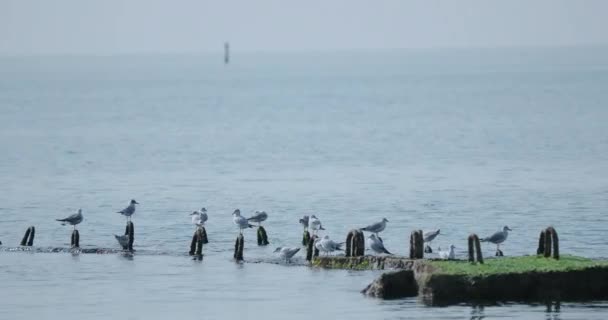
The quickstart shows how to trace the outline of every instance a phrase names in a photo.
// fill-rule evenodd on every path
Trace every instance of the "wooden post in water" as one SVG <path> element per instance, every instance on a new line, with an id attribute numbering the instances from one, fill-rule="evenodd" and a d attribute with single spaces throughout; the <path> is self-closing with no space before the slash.
<path id="1" fill-rule="evenodd" d="M 312 261 L 313 258 L 318 256 L 319 252 L 318 249 L 315 248 L 314 243 L 317 238 L 319 238 L 315 235 L 312 235 L 309 242 L 308 243 L 307 247 L 306 260 L 308 261 Z"/>
<path id="2" fill-rule="evenodd" d="M 259 246 L 264 246 L 269 244 L 266 231 L 265 230 L 262 226 L 259 226 L 257 232 L 257 242 Z"/>
<path id="3" fill-rule="evenodd" d="M 195 259 L 202 260 L 203 256 L 202 252 L 203 250 L 204 236 L 203 231 L 204 233 L 204 229 L 202 227 L 198 227 L 193 235 L 191 244 L 190 249 L 189 255 L 194 256 L 195 256 Z"/>
<path id="4" fill-rule="evenodd" d="M 22 240 L 20 244 L 22 246 L 33 246 L 34 239 L 35 235 L 35 228 L 34 226 L 30 226 L 26 231 Z"/>
<path id="5" fill-rule="evenodd" d="M 234 259 L 237 261 L 241 261 L 243 260 L 244 242 L 244 238 L 242 234 L 239 234 L 239 235 L 236 240 L 235 245 Z"/>
<path id="6" fill-rule="evenodd" d="M 224 47 L 224 62 L 226 65 L 229 64 L 230 60 L 230 47 L 229 42 L 225 42 Z"/>
<path id="7" fill-rule="evenodd" d="M 134 224 L 131 222 L 133 221 L 128 221 L 126 226 L 125 235 L 129 236 L 128 237 L 128 241 L 127 246 L 125 249 L 123 246 L 123 249 L 131 251 L 135 251 L 133 250 L 134 236 Z"/>
<path id="8" fill-rule="evenodd" d="M 302 245 L 307 247 L 310 240 L 310 233 L 306 230 L 304 230 L 303 234 Z"/>
<path id="9" fill-rule="evenodd" d="M 79 248 L 79 231 L 75 229 L 72 234 L 71 237 L 71 247 L 74 248 Z"/>
<path id="10" fill-rule="evenodd" d="M 202 242 L 203 244 L 207 244 L 209 243 L 207 235 L 206 230 L 203 225 L 202 227 L 201 225 L 200 229 L 201 229 Z"/>

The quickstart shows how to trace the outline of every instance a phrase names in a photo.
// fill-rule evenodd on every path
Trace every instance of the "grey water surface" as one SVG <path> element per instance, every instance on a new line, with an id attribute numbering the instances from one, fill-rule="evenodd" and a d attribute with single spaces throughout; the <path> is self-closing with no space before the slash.
<path id="1" fill-rule="evenodd" d="M 606 234 L 608 194 L 608 48 L 429 50 L 353 53 L 234 54 L 231 65 L 222 66 L 221 55 L 0 57 L 0 259 L 0 319 L 191 319 L 204 317 L 214 319 L 356 319 L 433 318 L 606 319 L 608 304 L 563 302 L 558 310 L 541 304 L 506 303 L 492 306 L 461 305 L 439 308 L 425 306 L 415 298 L 385 301 L 363 297 L 359 292 L 381 272 L 318 270 L 304 266 L 302 252 L 296 256 L 295 265 L 287 266 L 272 252 L 276 246 L 298 246 L 303 232 L 297 220 L 306 214 L 318 215 L 331 239 L 343 241 L 348 231 L 386 218 L 390 221 L 381 235 L 389 252 L 407 254 L 412 229 L 442 229 L 434 247 L 454 245 L 462 258 L 469 232 L 488 236 L 508 224 L 513 230 L 501 248 L 507 256 L 535 253 L 539 230 L 553 224 L 559 233 L 562 253 L 608 259 Z M 82 208 L 85 220 L 78 226 L 82 248 L 119 248 L 113 235 L 124 232 L 125 218 L 117 213 L 134 198 L 140 203 L 134 216 L 136 255 L 13 252 L 28 226 L 36 226 L 36 247 L 69 247 L 71 229 L 53 220 Z M 271 245 L 257 248 L 254 230 L 245 230 L 245 264 L 233 263 L 232 252 L 237 231 L 230 214 L 238 207 L 245 217 L 260 209 L 270 214 L 264 223 Z M 186 256 L 194 229 L 188 214 L 204 206 L 208 209 L 207 231 L 209 240 L 202 263 Z M 483 244 L 484 254 L 491 257 L 496 246 Z"/>

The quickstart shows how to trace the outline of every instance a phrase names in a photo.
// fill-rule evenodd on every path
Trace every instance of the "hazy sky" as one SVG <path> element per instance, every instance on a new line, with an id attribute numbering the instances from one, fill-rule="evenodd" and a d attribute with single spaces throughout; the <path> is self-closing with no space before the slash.
<path id="1" fill-rule="evenodd" d="M 243 51 L 376 49 L 446 47 L 540 46 L 584 44 L 608 44 L 608 1 L 567 0 L 506 0 L 502 1 L 482 0 L 424 0 L 418 1 L 396 0 L 319 0 L 293 1 L 287 0 L 199 1 L 117 0 L 0 0 L 0 54 L 107 54 L 145 52 L 196 52 L 221 50 L 223 42 L 228 39 L 234 48 Z"/>

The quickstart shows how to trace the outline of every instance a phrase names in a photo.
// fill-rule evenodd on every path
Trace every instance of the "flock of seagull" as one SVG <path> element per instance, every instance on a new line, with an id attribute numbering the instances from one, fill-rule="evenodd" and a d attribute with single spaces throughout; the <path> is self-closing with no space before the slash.
<path id="1" fill-rule="evenodd" d="M 319 231 L 325 230 L 319 218 L 314 215 L 306 215 L 298 221 L 306 231 L 313 231 L 311 236 L 315 236 L 314 247 L 327 256 L 336 251 L 341 251 L 344 242 L 339 243 L 330 239 L 329 235 L 318 236 Z M 385 230 L 388 220 L 384 217 L 382 220 L 359 229 L 359 230 L 371 233 L 367 238 L 370 250 L 378 254 L 393 254 L 385 248 L 382 238 L 378 234 Z M 257 227 L 261 226 L 262 222 L 268 219 L 268 214 L 264 211 L 255 211 L 253 215 L 247 218 L 242 216 L 240 210 L 236 209 L 232 214 L 233 218 L 233 222 L 238 228 L 241 235 L 245 229 L 256 227 L 251 223 L 257 223 Z M 500 252 L 500 244 L 507 240 L 508 232 L 513 230 L 505 225 L 502 230 L 495 233 L 488 237 L 480 239 L 481 242 L 489 242 L 497 245 L 497 252 Z M 207 211 L 204 207 L 191 213 L 191 221 L 197 228 L 203 227 L 208 218 Z M 301 247 L 278 247 L 274 252 L 279 254 L 281 258 L 288 262 L 300 251 Z M 55 219 L 65 225 L 72 225 L 76 231 L 76 225 L 80 224 L 83 220 L 82 208 L 78 212 L 62 219 Z M 125 216 L 129 222 L 136 210 L 137 201 L 133 199 L 126 208 L 117 212 Z M 433 240 L 440 234 L 440 229 L 423 233 L 423 241 L 426 243 L 429 250 Z M 447 251 L 438 250 L 438 256 L 443 259 L 455 259 L 455 247 L 452 243 Z M 114 235 L 122 247 L 128 242 L 128 236 Z"/>

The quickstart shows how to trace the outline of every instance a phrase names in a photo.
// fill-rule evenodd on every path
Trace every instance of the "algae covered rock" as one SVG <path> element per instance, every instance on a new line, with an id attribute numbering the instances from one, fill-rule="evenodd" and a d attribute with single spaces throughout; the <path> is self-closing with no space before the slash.
<path id="1" fill-rule="evenodd" d="M 413 297 L 418 295 L 418 287 L 412 270 L 401 270 L 399 271 L 385 273 L 375 280 L 364 289 L 362 291 L 363 294 L 377 298 L 388 299 L 392 299 L 406 297 Z"/>

